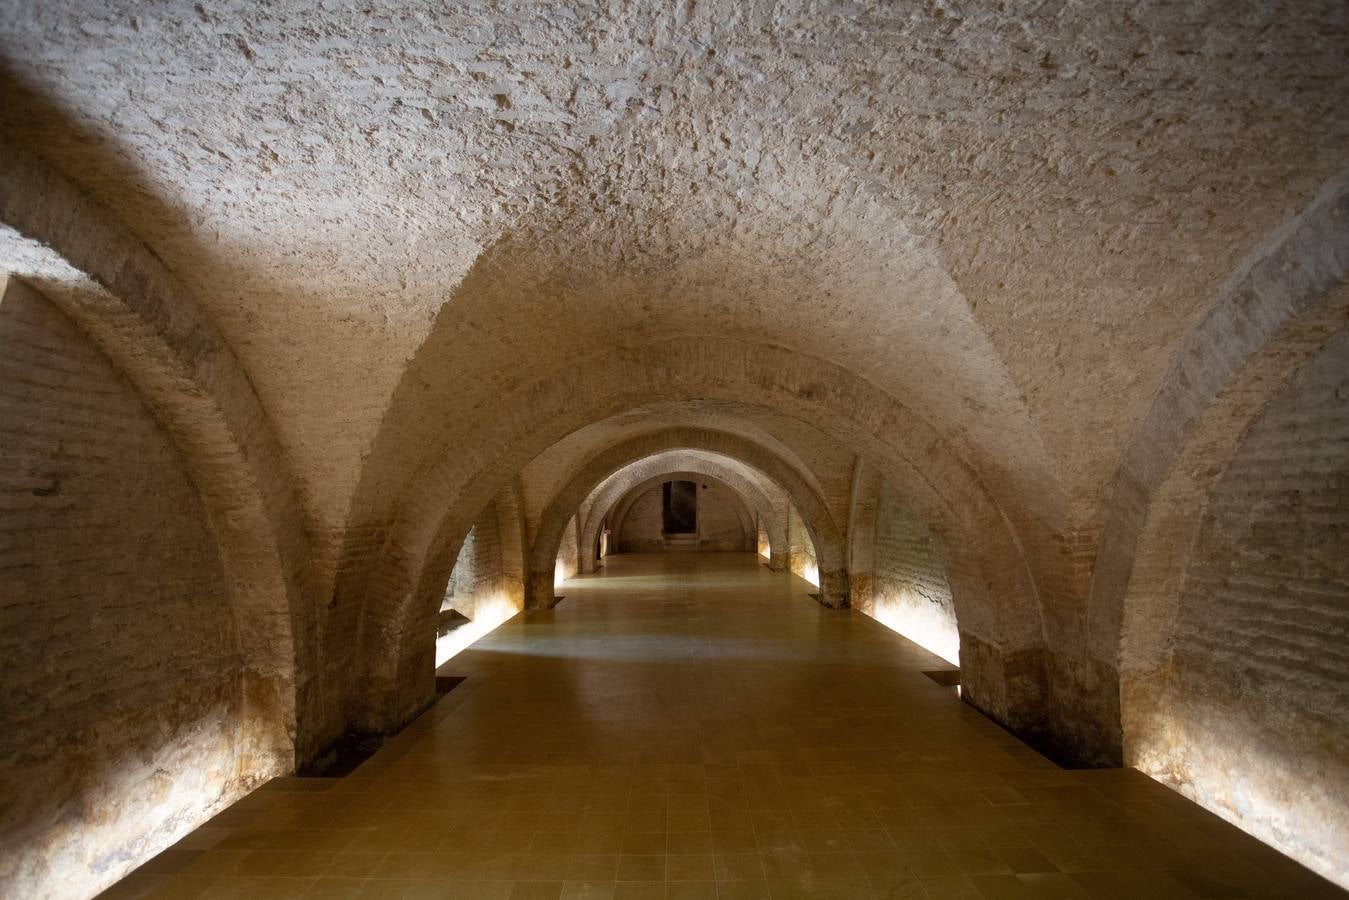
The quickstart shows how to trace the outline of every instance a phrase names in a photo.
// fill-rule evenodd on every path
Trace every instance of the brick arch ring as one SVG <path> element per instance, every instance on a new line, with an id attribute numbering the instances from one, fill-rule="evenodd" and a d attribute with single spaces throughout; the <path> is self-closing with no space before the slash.
<path id="1" fill-rule="evenodd" d="M 553 603 L 554 562 L 568 523 L 582 502 L 600 483 L 627 465 L 672 449 L 700 450 L 728 457 L 755 469 L 784 490 L 798 510 L 815 547 L 820 569 L 820 602 L 828 607 L 848 606 L 848 583 L 845 565 L 845 550 L 841 534 L 820 494 L 803 474 L 766 448 L 738 435 L 707 429 L 677 428 L 659 431 L 620 443 L 591 456 L 546 505 L 530 554 L 531 567 L 526 586 L 526 608 L 546 608 Z"/>
<path id="2" fill-rule="evenodd" d="M 751 512 L 757 513 L 767 532 L 772 556 L 769 567 L 782 568 L 787 544 L 785 523 L 760 485 L 716 458 L 696 458 L 683 453 L 664 453 L 633 463 L 617 472 L 596 487 L 589 497 L 589 512 L 581 526 L 579 537 L 581 568 L 582 573 L 593 572 L 596 563 L 594 546 L 604 520 L 625 498 L 664 480 L 684 476 L 703 476 L 720 481 L 737 494 Z"/>

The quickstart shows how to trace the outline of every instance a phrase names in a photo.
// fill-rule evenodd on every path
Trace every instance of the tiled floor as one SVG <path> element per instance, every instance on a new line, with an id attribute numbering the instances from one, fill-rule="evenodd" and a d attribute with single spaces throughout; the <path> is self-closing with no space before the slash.
<path id="1" fill-rule="evenodd" d="M 1333 887 L 1168 790 L 1131 770 L 1070 772 L 1056 768 L 920 673 L 944 663 L 859 613 L 823 609 L 808 599 L 806 582 L 767 572 L 746 555 L 615 556 L 602 574 L 570 583 L 559 608 L 514 619 L 442 668 L 468 680 L 345 779 L 281 779 L 244 799 L 105 896 L 454 898 L 476 900 L 897 900 L 904 898 L 1341 896 Z"/>

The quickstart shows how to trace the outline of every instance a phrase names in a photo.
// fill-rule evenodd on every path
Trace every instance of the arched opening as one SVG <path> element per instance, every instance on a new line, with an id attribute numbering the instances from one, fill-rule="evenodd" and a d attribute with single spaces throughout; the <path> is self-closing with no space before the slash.
<path id="1" fill-rule="evenodd" d="M 436 620 L 436 662 L 437 668 L 468 644 L 464 639 L 467 633 L 459 630 L 471 625 L 476 614 L 479 595 L 477 580 L 478 569 L 476 531 L 476 526 L 466 537 L 454 564 Z"/>
<path id="2" fill-rule="evenodd" d="M 786 568 L 787 548 L 786 517 L 790 499 L 784 490 L 751 466 L 727 456 L 700 450 L 676 449 L 658 452 L 623 467 L 601 482 L 581 504 L 585 521 L 582 536 L 582 544 L 603 538 L 608 552 L 616 552 L 618 536 L 614 529 L 634 501 L 646 491 L 660 486 L 666 481 L 677 478 L 700 485 L 707 483 L 722 485 L 732 501 L 731 508 L 743 527 L 763 536 L 758 546 L 770 567 L 779 570 Z M 593 559 L 582 559 L 582 572 L 593 572 L 599 559 L 597 554 Z"/>
<path id="3" fill-rule="evenodd" d="M 98 889 L 101 869 L 158 851 L 227 803 L 294 764 L 284 728 L 288 697 L 274 691 L 234 607 L 230 577 L 210 515 L 187 461 L 133 384 L 83 331 L 42 294 L 18 280 L 0 281 L 0 439 L 6 457 L 0 531 L 9 536 L 0 573 L 0 631 L 5 632 L 5 733 L 0 744 L 0 766 L 23 777 L 0 782 L 3 819 L 23 826 L 8 833 L 0 885 L 60 880 L 75 894 Z M 23 696 L 49 714 L 21 716 L 11 702 Z M 22 627 L 38 627 L 49 642 L 16 640 Z M 118 701 L 122 695 L 136 697 L 134 708 Z"/>
<path id="4" fill-rule="evenodd" d="M 748 552 L 753 518 L 745 502 L 729 485 L 710 475 L 696 477 L 670 477 L 653 484 L 649 481 L 632 489 L 612 507 L 605 516 L 617 553 L 689 551 L 702 552 Z M 672 498 L 683 501 L 683 519 L 671 515 Z"/>
<path id="5" fill-rule="evenodd" d="M 522 592 L 519 587 L 520 566 L 511 564 L 511 556 L 519 557 L 519 541 L 511 539 L 513 507 L 507 491 L 483 509 L 463 540 L 449 573 L 434 620 L 435 647 L 434 659 L 437 670 L 474 642 L 485 636 L 518 613 L 521 607 Z"/>
<path id="6" fill-rule="evenodd" d="M 788 566 L 791 572 L 816 587 L 820 586 L 821 581 L 819 555 L 809 529 L 796 506 L 790 504 L 788 520 Z"/>
<path id="7" fill-rule="evenodd" d="M 679 446 L 726 457 L 752 467 L 786 494 L 785 508 L 796 511 L 795 543 L 785 539 L 782 546 L 793 545 L 790 554 L 797 575 L 812 574 L 812 583 L 821 587 L 821 602 L 833 606 L 847 606 L 847 589 L 842 536 L 827 505 L 808 478 L 768 450 L 729 433 L 694 429 L 662 431 L 613 446 L 589 458 L 566 484 L 559 487 L 542 514 L 531 555 L 536 560 L 555 559 L 558 547 L 565 546 L 564 531 L 572 521 L 568 511 L 583 505 L 602 508 L 614 501 L 603 497 L 620 497 L 628 490 L 624 481 L 613 477 L 622 469 Z M 557 578 L 537 568 L 528 585 L 533 594 L 527 605 L 549 607 Z M 598 519 L 592 515 L 593 527 L 598 527 Z M 590 540 L 583 538 L 580 545 L 587 546 Z"/>
<path id="8" fill-rule="evenodd" d="M 24 535 L 0 565 L 0 630 L 21 640 L 6 653 L 7 722 L 0 758 L 15 777 L 0 785 L 6 865 L 0 868 L 0 893 L 86 895 L 96 892 L 257 786 L 320 752 L 345 727 L 339 711 L 305 675 L 317 654 L 314 552 L 302 502 L 264 409 L 232 348 L 180 281 L 111 213 L 6 137 L 0 140 L 0 342 L 7 346 L 0 384 L 8 476 L 3 532 Z M 52 649 L 38 662 L 29 655 L 41 645 Z M 43 634 L 43 645 L 19 636 Z"/>
<path id="9" fill-rule="evenodd" d="M 1348 254 L 1349 195 L 1342 179 L 1326 185 L 1317 199 L 1251 256 L 1207 317 L 1188 336 L 1170 376 L 1137 433 L 1119 480 L 1092 580 L 1093 646 L 1116 659 L 1123 759 L 1324 874 L 1343 882 L 1343 769 L 1318 750 L 1318 741 L 1343 739 L 1344 721 L 1321 705 L 1349 679 L 1340 654 L 1316 649 L 1325 635 L 1345 634 L 1333 597 L 1344 594 L 1343 566 L 1326 562 L 1325 549 L 1342 531 L 1330 491 L 1343 461 L 1343 398 L 1335 380 L 1344 376 Z"/>
<path id="10" fill-rule="evenodd" d="M 567 521 L 561 540 L 554 557 L 553 576 L 553 588 L 559 587 L 579 572 L 579 536 L 576 515 L 572 515 Z"/>

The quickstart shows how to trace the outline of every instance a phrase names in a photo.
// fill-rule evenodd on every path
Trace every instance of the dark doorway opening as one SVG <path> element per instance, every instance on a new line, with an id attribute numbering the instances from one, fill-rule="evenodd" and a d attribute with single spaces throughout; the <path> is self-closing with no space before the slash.
<path id="1" fill-rule="evenodd" d="M 670 481 L 663 484 L 663 531 L 667 534 L 691 534 L 697 532 L 697 484 L 690 481 Z"/>

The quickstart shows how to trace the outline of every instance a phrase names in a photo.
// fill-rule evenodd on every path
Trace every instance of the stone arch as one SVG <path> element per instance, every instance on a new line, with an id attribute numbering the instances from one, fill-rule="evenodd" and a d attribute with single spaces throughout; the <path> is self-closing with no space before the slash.
<path id="1" fill-rule="evenodd" d="M 1270 237 L 1234 276 L 1218 301 L 1184 341 L 1154 403 L 1136 431 L 1116 481 L 1098 551 L 1088 599 L 1089 652 L 1117 675 L 1114 746 L 1116 761 L 1128 761 L 1129 718 L 1145 718 L 1154 698 L 1148 685 L 1165 661 L 1169 636 L 1209 496 L 1247 430 L 1283 386 L 1346 322 L 1349 298 L 1349 177 L 1328 182 L 1314 202 L 1301 214 Z"/>
<path id="2" fill-rule="evenodd" d="M 752 531 L 757 536 L 750 502 L 743 493 L 717 475 L 690 471 L 675 470 L 654 476 L 629 489 L 611 506 L 606 518 L 610 519 L 615 537 L 621 541 L 624 527 L 635 503 L 649 491 L 671 480 L 682 480 L 695 482 L 712 481 L 729 492 L 733 499 L 735 514 L 745 540 L 750 540 Z"/>
<path id="3" fill-rule="evenodd" d="M 590 499 L 590 512 L 582 528 L 581 543 L 583 552 L 589 553 L 589 572 L 594 569 L 593 546 L 605 515 L 625 494 L 634 489 L 638 479 L 648 482 L 663 474 L 669 467 L 668 454 L 661 455 L 634 463 L 611 476 L 614 482 L 606 481 L 597 486 Z M 695 474 L 718 478 L 740 494 L 747 506 L 763 518 L 774 554 L 785 553 L 786 539 L 785 522 L 781 521 L 769 498 L 759 486 L 727 466 L 718 464 L 713 460 L 703 460 L 680 454 L 677 471 L 683 474 Z"/>
<path id="4" fill-rule="evenodd" d="M 1060 551 L 1041 521 L 1008 519 L 961 457 L 926 423 L 865 382 L 828 363 L 776 347 L 708 337 L 691 346 L 684 340 L 615 349 L 568 365 L 501 398 L 498 415 L 474 424 L 424 469 L 407 473 L 408 487 L 397 504 L 398 518 L 354 526 L 353 534 L 364 537 L 357 550 L 377 549 L 377 559 L 343 566 L 354 578 L 339 585 L 339 605 L 363 598 L 360 646 L 363 696 L 357 695 L 355 717 L 367 729 L 388 729 L 404 722 L 430 701 L 431 655 L 407 641 L 428 630 L 421 621 L 441 589 L 467 525 L 499 484 L 553 442 L 581 426 L 657 400 L 720 399 L 767 407 L 823 430 L 851 446 L 904 492 L 951 551 L 948 563 L 960 618 L 966 699 L 1020 732 L 1033 734 L 1055 710 L 1046 704 L 1044 629 L 1054 620 L 1042 621 L 1033 570 L 1039 568 L 1051 583 Z M 1071 718 L 1079 709 L 1068 684 L 1055 689 Z"/>
<path id="5" fill-rule="evenodd" d="M 780 458 L 746 439 L 724 432 L 692 428 L 665 430 L 640 437 L 609 448 L 591 457 L 546 506 L 534 539 L 531 556 L 536 562 L 528 583 L 527 607 L 549 606 L 552 595 L 552 572 L 544 572 L 538 560 L 553 560 L 567 521 L 583 500 L 603 481 L 625 466 L 670 449 L 694 449 L 725 456 L 743 463 L 760 472 L 787 492 L 799 510 L 820 556 L 821 580 L 821 601 L 830 606 L 847 606 L 847 598 L 842 535 L 822 498 L 805 477 Z"/>
<path id="6" fill-rule="evenodd" d="M 207 510 L 226 575 L 243 659 L 250 721 L 269 738 L 256 756 L 259 778 L 284 773 L 321 752 L 342 731 L 341 713 L 307 676 L 318 657 L 315 584 L 307 523 L 282 451 L 250 381 L 234 353 L 179 280 L 134 235 L 62 177 L 4 139 L 0 144 L 0 268 L 33 286 L 72 319 L 127 376 L 181 454 Z"/>

